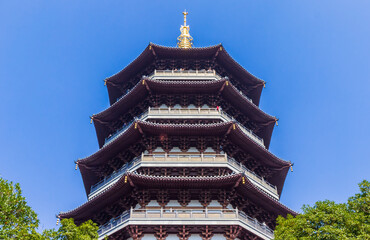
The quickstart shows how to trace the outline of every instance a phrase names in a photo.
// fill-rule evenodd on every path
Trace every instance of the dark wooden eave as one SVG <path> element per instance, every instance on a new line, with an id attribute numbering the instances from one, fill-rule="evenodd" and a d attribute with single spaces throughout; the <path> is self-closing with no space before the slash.
<path id="1" fill-rule="evenodd" d="M 108 126 L 110 122 L 113 122 L 140 102 L 151 93 L 162 94 L 174 93 L 183 94 L 204 94 L 209 93 L 218 94 L 232 105 L 239 110 L 253 122 L 260 126 L 260 131 L 255 134 L 264 139 L 264 144 L 268 150 L 276 119 L 276 118 L 264 112 L 258 107 L 246 98 L 225 78 L 215 81 L 168 81 L 152 80 L 144 77 L 130 92 L 125 95 L 118 101 L 105 110 L 97 114 L 93 115 L 93 120 L 100 148 L 104 145 L 105 139 L 111 131 Z"/>
<path id="2" fill-rule="evenodd" d="M 70 211 L 58 214 L 58 217 L 62 219 L 65 218 L 74 218 L 77 223 L 80 223 L 92 218 L 92 215 L 96 214 L 119 200 L 123 196 L 129 196 L 131 191 L 135 187 L 147 189 L 175 189 L 179 188 L 184 189 L 190 188 L 193 189 L 197 188 L 201 189 L 224 188 L 231 188 L 236 187 L 236 190 L 248 199 L 249 199 L 261 206 L 266 210 L 285 217 L 288 213 L 294 216 L 298 214 L 282 204 L 259 189 L 251 182 L 246 177 L 243 185 L 242 180 L 243 174 L 234 174 L 226 176 L 208 177 L 180 177 L 150 176 L 133 173 L 128 173 L 122 176 L 121 176 L 119 180 L 97 196 L 89 201 Z M 124 181 L 127 176 L 127 182 Z"/>
<path id="3" fill-rule="evenodd" d="M 290 162 L 284 161 L 271 153 L 246 135 L 238 126 L 231 122 L 208 124 L 159 124 L 141 121 L 136 121 L 123 133 L 100 149 L 95 153 L 88 157 L 77 161 L 83 180 L 85 188 L 87 194 L 89 194 L 91 186 L 99 181 L 99 177 L 95 174 L 94 170 L 103 165 L 116 156 L 121 151 L 142 138 L 143 134 L 150 135 L 156 135 L 167 134 L 168 136 L 172 135 L 193 136 L 223 136 L 227 135 L 232 142 L 251 154 L 259 160 L 265 166 L 274 170 L 274 174 L 270 180 L 271 183 L 277 186 L 278 192 L 280 195 L 282 190 L 287 173 L 290 166 Z"/>
<path id="4" fill-rule="evenodd" d="M 106 79 L 107 86 L 110 102 L 112 105 L 122 94 L 122 83 L 126 82 L 136 75 L 144 70 L 147 66 L 155 64 L 155 62 L 164 59 L 172 59 L 176 60 L 191 59 L 207 59 L 222 66 L 224 69 L 242 84 L 244 84 L 250 88 L 249 96 L 257 106 L 259 105 L 260 97 L 264 84 L 263 80 L 259 79 L 247 71 L 230 56 L 221 44 L 213 46 L 201 48 L 181 49 L 182 48 L 161 46 L 151 43 L 150 43 L 138 57 L 122 70 L 116 74 Z"/>

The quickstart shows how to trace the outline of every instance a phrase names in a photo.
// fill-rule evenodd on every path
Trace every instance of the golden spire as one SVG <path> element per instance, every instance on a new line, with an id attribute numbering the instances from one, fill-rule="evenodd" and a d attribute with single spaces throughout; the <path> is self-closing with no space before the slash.
<path id="1" fill-rule="evenodd" d="M 177 39 L 178 41 L 177 46 L 180 48 L 185 48 L 183 49 L 191 48 L 193 44 L 192 42 L 193 38 L 190 36 L 189 31 L 190 27 L 187 25 L 186 24 L 186 16 L 188 15 L 188 11 L 187 13 L 186 10 L 183 12 L 184 18 L 184 25 L 181 25 L 180 30 L 181 34 Z"/>

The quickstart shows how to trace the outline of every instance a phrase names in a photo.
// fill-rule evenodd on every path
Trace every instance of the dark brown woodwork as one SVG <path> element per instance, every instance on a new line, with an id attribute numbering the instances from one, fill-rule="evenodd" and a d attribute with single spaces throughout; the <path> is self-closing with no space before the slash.
<path id="1" fill-rule="evenodd" d="M 203 207 L 207 207 L 210 203 L 212 199 L 211 200 L 211 195 L 209 190 L 206 190 L 202 189 L 200 193 L 200 197 L 199 201 L 202 205 Z"/>
<path id="2" fill-rule="evenodd" d="M 190 191 L 186 189 L 180 189 L 179 192 L 178 196 L 178 200 L 179 204 L 183 207 L 186 207 L 189 203 L 191 200 L 191 198 Z"/>
<path id="3" fill-rule="evenodd" d="M 169 197 L 168 190 L 161 189 L 163 190 L 158 190 L 157 195 L 157 200 L 158 204 L 162 207 L 165 207 L 169 201 Z"/>
<path id="4" fill-rule="evenodd" d="M 224 189 L 220 189 L 219 191 L 218 198 L 218 202 L 223 206 L 221 207 L 226 208 L 235 197 L 236 194 L 234 189 L 231 190 L 231 191 Z"/>
<path id="5" fill-rule="evenodd" d="M 187 240 L 191 235 L 189 229 L 189 227 L 185 226 L 183 226 L 177 230 L 179 231 L 177 235 L 178 236 L 180 240 Z"/>
<path id="6" fill-rule="evenodd" d="M 134 226 L 128 226 L 127 229 L 128 232 L 133 239 L 134 240 L 141 240 L 141 239 L 144 235 L 142 230 L 141 227 L 133 225 Z"/>
<path id="7" fill-rule="evenodd" d="M 224 237 L 228 240 L 232 240 L 236 239 L 239 235 L 242 229 L 240 226 L 230 226 L 225 229 Z"/>
<path id="8" fill-rule="evenodd" d="M 208 225 L 203 228 L 201 228 L 201 232 L 200 236 L 202 237 L 202 240 L 211 240 L 214 235 L 212 232 L 211 228 Z"/>
<path id="9" fill-rule="evenodd" d="M 144 189 L 142 189 L 140 190 L 135 188 L 132 195 L 134 199 L 138 202 L 141 207 L 141 208 L 145 208 L 146 205 L 150 202 L 150 198 L 149 191 Z"/>
<path id="10" fill-rule="evenodd" d="M 165 240 L 168 235 L 167 230 L 166 232 L 166 227 L 161 225 L 162 226 L 160 226 L 157 228 L 155 228 L 155 232 L 154 236 L 155 236 L 157 240 Z"/>

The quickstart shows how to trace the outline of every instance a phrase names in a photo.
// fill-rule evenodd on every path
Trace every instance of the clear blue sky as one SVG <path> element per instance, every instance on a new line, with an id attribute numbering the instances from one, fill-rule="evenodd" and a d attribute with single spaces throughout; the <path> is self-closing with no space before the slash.
<path id="1" fill-rule="evenodd" d="M 303 204 L 312 204 L 318 200 L 328 199 L 343 202 L 357 191 L 357 184 L 363 179 L 370 179 L 370 99 L 370 0 L 334 0 L 224 1 L 123 1 L 119 0 L 101 1 L 36 1 L 0 0 L 0 175 L 5 178 L 20 183 L 28 202 L 39 215 L 43 228 L 55 227 L 55 213 L 72 209 L 86 201 L 81 176 L 74 168 L 74 160 L 85 157 L 95 152 L 98 148 L 94 127 L 89 124 L 89 116 L 108 107 L 108 96 L 103 80 L 119 71 L 136 58 L 149 42 L 167 46 L 175 46 L 182 19 L 182 12 L 185 8 L 189 11 L 188 22 L 196 47 L 213 45 L 221 42 L 234 59 L 252 73 L 268 83 L 262 94 L 261 109 L 280 118 L 279 126 L 275 128 L 271 144 L 271 151 L 279 157 L 294 162 L 294 172 L 288 175 L 281 200 L 285 204 L 298 212 Z"/>

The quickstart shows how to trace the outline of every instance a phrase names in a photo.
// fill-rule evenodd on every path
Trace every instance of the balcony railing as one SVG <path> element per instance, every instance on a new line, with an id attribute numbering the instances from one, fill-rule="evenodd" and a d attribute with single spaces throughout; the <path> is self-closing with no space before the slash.
<path id="1" fill-rule="evenodd" d="M 130 162 L 125 164 L 118 170 L 114 172 L 109 176 L 105 178 L 91 187 L 91 190 L 89 195 L 89 199 L 93 197 L 96 193 L 110 185 L 112 183 L 128 171 L 134 171 L 142 165 L 146 165 L 152 163 L 159 164 L 163 163 L 169 166 L 168 164 L 181 164 L 184 168 L 187 164 L 191 164 L 191 166 L 203 165 L 214 166 L 214 164 L 228 164 L 233 167 L 233 171 L 242 172 L 249 179 L 260 188 L 273 197 L 278 199 L 278 194 L 276 186 L 273 185 L 252 171 L 248 169 L 240 163 L 225 154 L 199 154 L 195 153 L 183 154 L 142 154 L 141 156 L 137 157 Z"/>
<path id="2" fill-rule="evenodd" d="M 206 69 L 198 70 L 183 70 L 179 69 L 181 70 L 154 70 L 154 71 L 149 77 L 149 78 L 154 79 L 170 79 L 168 80 L 177 79 L 188 79 L 207 80 L 217 80 L 221 78 L 216 72 L 215 70 L 204 70 Z"/>
<path id="3" fill-rule="evenodd" d="M 197 224 L 195 221 L 205 221 L 210 220 L 209 225 L 223 225 L 234 224 L 237 222 L 246 229 L 253 232 L 260 237 L 264 239 L 273 239 L 274 235 L 274 231 L 264 224 L 259 222 L 255 219 L 236 209 L 210 209 L 206 208 L 202 209 L 163 209 L 165 208 L 157 209 L 131 209 L 132 210 L 123 212 L 121 215 L 111 220 L 107 223 L 99 227 L 98 233 L 100 238 L 107 236 L 116 229 L 119 229 L 129 224 L 129 221 L 134 221 L 137 223 L 141 221 L 144 222 L 149 221 L 153 224 L 165 224 L 171 224 L 172 221 L 175 224 Z"/>
<path id="4" fill-rule="evenodd" d="M 225 122 L 229 122 L 229 121 L 237 123 L 241 130 L 249 137 L 261 146 L 265 148 L 264 140 L 255 134 L 249 129 L 244 126 L 239 122 L 225 112 L 216 108 L 151 108 L 149 107 L 147 111 L 140 115 L 130 122 L 126 124 L 112 135 L 105 139 L 105 144 L 109 143 L 116 138 L 126 130 L 135 119 L 144 121 L 150 118 L 167 118 L 165 119 L 172 118 L 172 119 L 179 118 L 190 118 L 195 119 L 193 118 L 206 119 L 219 118 Z"/>

